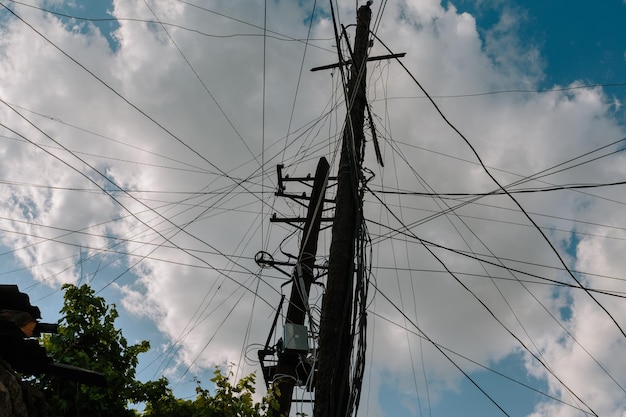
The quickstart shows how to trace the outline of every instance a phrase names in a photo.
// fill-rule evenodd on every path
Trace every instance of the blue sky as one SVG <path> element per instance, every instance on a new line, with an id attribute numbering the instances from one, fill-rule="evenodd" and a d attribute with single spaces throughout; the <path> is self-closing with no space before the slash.
<path id="1" fill-rule="evenodd" d="M 599 84 L 623 84 L 626 65 L 624 38 L 621 27 L 626 16 L 626 6 L 623 1 L 615 0 L 604 1 L 591 5 L 585 2 L 574 2 L 538 1 L 531 0 L 522 2 L 499 2 L 514 9 L 522 16 L 520 24 L 520 41 L 537 44 L 545 61 L 545 78 L 540 87 L 549 88 L 555 84 L 562 85 L 568 84 L 575 80 Z M 467 11 L 476 17 L 478 26 L 482 31 L 489 30 L 498 22 L 498 12 L 502 7 L 490 7 L 490 2 L 461 1 L 451 2 L 461 11 Z M 606 91 L 624 98 L 623 87 L 609 88 Z"/>
<path id="2" fill-rule="evenodd" d="M 293 176 L 309 174 L 319 156 L 335 159 L 343 108 L 339 73 L 307 71 L 336 60 L 329 9 L 325 2 L 312 25 L 309 45 L 293 40 L 307 37 L 313 2 L 268 2 L 268 38 L 263 41 L 263 2 L 196 2 L 165 0 L 143 2 L 73 1 L 3 2 L 24 20 L 0 10 L 0 68 L 1 130 L 0 283 L 17 283 L 41 309 L 45 321 L 55 321 L 62 302 L 61 282 L 87 282 L 121 311 L 119 323 L 130 342 L 148 339 L 154 348 L 141 359 L 138 377 L 149 380 L 167 374 L 181 396 L 193 395 L 194 377 L 207 382 L 213 366 L 236 362 L 238 375 L 259 371 L 255 351 L 265 340 L 286 279 L 280 272 L 259 269 L 252 259 L 259 250 L 271 252 L 278 259 L 297 250 L 298 236 L 292 229 L 268 221 L 273 212 L 282 217 L 298 214 L 299 207 L 274 197 L 277 163 Z M 380 194 L 366 198 L 376 291 L 370 290 L 368 361 L 359 416 L 579 416 L 569 392 L 551 376 L 548 367 L 600 415 L 620 416 L 626 402 L 626 356 L 623 339 L 606 313 L 584 292 L 553 286 L 517 271 L 574 284 L 552 249 L 513 202 L 496 195 L 445 211 L 467 197 Z M 395 52 L 408 52 L 402 62 L 432 96 L 444 114 L 469 141 L 495 178 L 504 185 L 556 166 L 541 177 L 513 188 L 540 188 L 625 181 L 619 140 L 626 137 L 626 43 L 621 27 L 626 19 L 626 2 L 552 2 L 399 0 L 372 6 L 375 16 L 382 15 L 376 34 Z M 466 143 L 451 131 L 400 66 L 390 61 L 369 65 L 368 92 L 385 159 L 384 169 L 375 163 L 366 144 L 366 163 L 374 175 L 370 189 L 425 193 L 485 193 L 497 188 Z M 584 284 L 617 295 L 624 293 L 626 237 L 620 186 L 513 195 Z M 619 296 L 603 294 L 596 297 L 619 324 L 626 323 L 626 307 Z M 428 338 L 452 352 L 450 357 L 504 409 L 503 413 L 428 342 Z M 456 251 L 434 250 L 454 276 L 448 273 L 410 234 Z M 605 88 L 453 97 L 514 90 L 541 91 L 611 83 Z M 344 26 L 354 22 L 354 3 L 340 3 L 336 12 Z M 486 366 L 517 380 L 519 385 L 486 370 Z M 392 235 L 386 227 L 411 231 L 408 235 Z M 459 253 L 471 254 L 494 262 L 480 263 Z M 38 7 L 75 17 L 45 15 Z M 376 41 L 371 54 L 388 53 Z M 166 24 L 167 32 L 150 22 L 157 18 Z M 329 242 L 328 233 L 320 239 L 322 252 Z M 321 294 L 314 293 L 309 302 L 319 304 Z M 549 393 L 555 401 L 533 390 Z"/>

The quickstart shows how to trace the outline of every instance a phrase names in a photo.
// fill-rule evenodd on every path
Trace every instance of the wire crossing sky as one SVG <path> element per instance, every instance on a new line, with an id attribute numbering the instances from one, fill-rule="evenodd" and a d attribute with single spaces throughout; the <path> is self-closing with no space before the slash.
<path id="1" fill-rule="evenodd" d="M 367 70 L 368 126 L 365 132 L 364 215 L 368 233 L 364 250 L 368 262 L 367 347 L 359 416 L 621 416 L 626 406 L 626 285 L 624 201 L 626 117 L 626 48 L 621 27 L 626 18 L 626 2 L 614 0 L 591 5 L 578 0 L 564 6 L 540 1 L 396 0 L 373 2 L 370 57 L 405 52 L 404 58 L 369 62 Z M 238 378 L 256 370 L 260 390 L 264 389 L 256 352 L 265 342 L 282 295 L 288 294 L 290 271 L 259 267 L 254 258 L 262 250 L 279 262 L 297 259 L 301 230 L 270 218 L 303 217 L 307 205 L 277 195 L 277 164 L 292 178 L 313 174 L 319 157 L 326 157 L 335 176 L 345 118 L 344 75 L 339 69 L 310 72 L 350 55 L 357 3 L 166 0 L 116 1 L 0 0 L 0 282 L 16 284 L 41 308 L 45 321 L 58 320 L 64 282 L 87 283 L 121 311 L 120 323 L 129 341 L 150 340 L 153 349 L 141 358 L 139 379 L 169 377 L 179 396 L 193 395 L 195 377 L 206 380 L 213 367 L 233 365 Z M 321 272 L 310 296 L 310 346 L 315 346 L 325 279 Z M 317 265 L 327 262 L 331 229 L 321 227 Z M 311 192 L 306 182 L 287 182 L 285 193 L 298 195 Z M 297 389 L 296 398 L 311 400 L 313 394 Z M 380 147 L 381 165 L 374 151 L 373 130 Z M 307 405 L 298 404 L 291 411 L 311 414 Z M 328 201 L 324 217 L 333 217 L 333 204 Z M 334 36 L 345 28 L 339 47 Z M 269 340 L 277 344 L 282 329 Z"/>

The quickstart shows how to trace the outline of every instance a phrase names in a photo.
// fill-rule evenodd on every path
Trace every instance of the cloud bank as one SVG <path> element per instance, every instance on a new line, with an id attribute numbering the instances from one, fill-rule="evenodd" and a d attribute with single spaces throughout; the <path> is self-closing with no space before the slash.
<path id="1" fill-rule="evenodd" d="M 0 213 L 4 254 L 30 269 L 33 278 L 53 286 L 79 279 L 78 257 L 98 271 L 90 283 L 96 288 L 111 287 L 118 291 L 128 313 L 153 322 L 166 342 L 159 370 L 171 376 L 234 361 L 247 372 L 259 366 L 241 357 L 254 357 L 254 346 L 265 342 L 287 276 L 275 270 L 260 270 L 253 258 L 262 249 L 279 258 L 296 253 L 300 237 L 296 229 L 268 221 L 273 212 L 282 217 L 302 215 L 304 208 L 274 196 L 277 163 L 293 176 L 311 174 L 320 155 L 336 162 L 345 106 L 338 71 L 309 72 L 310 68 L 337 61 L 329 10 L 319 9 L 311 20 L 312 3 L 269 2 L 265 32 L 263 4 L 237 1 L 196 5 L 184 1 L 112 2 L 110 12 L 120 24 L 113 34 L 103 34 L 91 21 L 63 18 L 16 2 L 0 13 L 1 189 Z M 386 2 L 376 27 L 371 55 L 406 51 L 402 62 L 463 137 L 447 124 L 405 70 L 395 61 L 379 61 L 368 66 L 368 93 L 386 167 L 376 166 L 371 141 L 366 144 L 366 164 L 374 175 L 364 202 L 373 247 L 368 366 L 361 407 L 376 415 L 385 413 L 376 396 L 382 384 L 405 394 L 415 415 L 459 388 L 464 376 L 433 344 L 442 348 L 467 374 L 477 374 L 513 355 L 524 361 L 528 373 L 546 385 L 550 397 L 539 397 L 531 416 L 580 416 L 580 409 L 603 416 L 621 416 L 625 404 L 626 368 L 624 336 L 612 319 L 625 329 L 621 254 L 625 243 L 620 186 L 527 193 L 513 191 L 624 181 L 622 111 L 601 88 L 587 89 L 577 79 L 544 93 L 470 95 L 474 93 L 534 89 L 544 77 L 541 50 L 518 39 L 518 19 L 504 8 L 498 24 L 481 36 L 473 16 L 434 0 Z M 354 22 L 354 5 L 342 5 L 336 12 L 345 26 Z M 320 264 L 325 259 L 331 235 L 325 230 L 320 240 Z M 500 190 L 494 179 L 513 194 L 477 195 Z M 590 293 L 576 288 L 580 284 L 604 293 Z M 574 288 L 551 285 L 546 279 L 567 283 Z M 310 302 L 319 302 L 322 293 L 316 288 Z M 31 1 L 30 5 L 47 8 L 52 3 Z M 290 184 L 288 191 L 301 192 L 306 189 Z M 563 267 L 561 260 L 575 272 L 573 278 Z"/>

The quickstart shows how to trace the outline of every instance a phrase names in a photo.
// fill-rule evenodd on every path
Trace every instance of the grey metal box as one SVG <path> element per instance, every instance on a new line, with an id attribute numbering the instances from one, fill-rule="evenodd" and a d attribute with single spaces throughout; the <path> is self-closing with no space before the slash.
<path id="1" fill-rule="evenodd" d="M 308 330 L 306 326 L 297 324 L 290 323 L 286 323 L 284 327 L 284 349 L 286 350 L 309 351 L 308 338 Z"/>

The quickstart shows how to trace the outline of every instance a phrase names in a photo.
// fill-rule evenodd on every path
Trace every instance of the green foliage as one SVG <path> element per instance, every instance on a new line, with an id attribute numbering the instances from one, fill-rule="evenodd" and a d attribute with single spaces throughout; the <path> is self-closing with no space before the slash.
<path id="1" fill-rule="evenodd" d="M 143 384 L 135 380 L 135 373 L 139 354 L 149 350 L 149 343 L 145 341 L 135 345 L 129 345 L 120 330 L 116 329 L 114 323 L 119 314 L 114 306 L 107 305 L 102 297 L 97 297 L 92 289 L 85 285 L 78 287 L 68 284 L 62 287 L 65 291 L 64 304 L 61 313 L 65 316 L 59 323 L 59 334 L 45 335 L 42 342 L 49 356 L 58 362 L 103 373 L 108 383 L 107 387 L 91 387 L 50 375 L 42 377 L 39 382 L 49 404 L 51 417 L 82 415 L 95 417 L 104 416 L 134 416 L 136 412 L 128 409 L 128 402 L 136 400 L 143 388 Z"/>
<path id="2" fill-rule="evenodd" d="M 144 385 L 144 397 L 142 401 L 146 403 L 146 407 L 142 415 L 144 417 L 184 417 L 193 415 L 194 406 L 192 401 L 175 398 L 170 388 L 169 388 L 167 379 L 163 378 L 154 382 L 149 382 Z"/>
<path id="3" fill-rule="evenodd" d="M 218 367 L 211 381 L 215 384 L 215 392 L 212 396 L 210 391 L 202 387 L 199 381 L 196 390 L 197 397 L 193 400 L 186 400 L 176 399 L 170 392 L 155 402 L 149 402 L 142 416 L 147 417 L 261 417 L 270 416 L 274 410 L 278 410 L 278 401 L 271 391 L 259 402 L 255 403 L 253 399 L 255 378 L 254 374 L 246 376 L 234 385 L 230 384 L 229 377 L 233 374 L 229 371 L 229 376 L 224 375 Z"/>
<path id="4" fill-rule="evenodd" d="M 64 294 L 63 318 L 59 323 L 59 334 L 46 335 L 41 339 L 48 354 L 54 361 L 103 373 L 109 385 L 105 388 L 88 386 L 50 375 L 40 377 L 37 382 L 49 405 L 48 416 L 53 417 L 80 416 L 99 417 L 262 417 L 271 415 L 271 410 L 278 410 L 278 402 L 271 392 L 258 403 L 253 400 L 255 378 L 253 373 L 232 386 L 227 375 L 216 369 L 215 376 L 211 380 L 215 386 L 214 396 L 198 382 L 194 401 L 175 398 L 166 378 L 142 383 L 135 379 L 138 354 L 148 351 L 149 343 L 145 341 L 135 345 L 128 345 L 127 341 L 115 326 L 118 313 L 114 305 L 107 305 L 102 297 L 97 297 L 92 289 L 85 285 L 78 287 L 68 284 L 63 286 Z M 130 403 L 144 403 L 146 407 L 142 414 L 128 407 Z"/>

